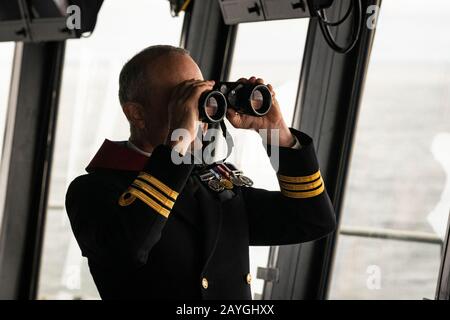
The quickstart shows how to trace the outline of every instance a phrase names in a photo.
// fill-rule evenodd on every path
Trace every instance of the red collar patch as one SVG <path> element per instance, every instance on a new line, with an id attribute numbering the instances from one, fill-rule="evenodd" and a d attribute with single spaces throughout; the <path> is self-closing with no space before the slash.
<path id="1" fill-rule="evenodd" d="M 143 169 L 149 158 L 127 147 L 125 142 L 114 142 L 106 139 L 94 157 L 86 168 L 87 173 L 95 171 L 97 169 L 107 169 L 129 171 L 139 171 Z"/>

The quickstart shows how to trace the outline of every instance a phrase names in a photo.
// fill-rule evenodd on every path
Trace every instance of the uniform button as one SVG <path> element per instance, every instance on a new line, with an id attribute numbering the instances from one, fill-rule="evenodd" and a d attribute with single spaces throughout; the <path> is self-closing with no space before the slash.
<path id="1" fill-rule="evenodd" d="M 250 273 L 248 273 L 246 277 L 246 281 L 248 285 L 249 284 L 250 286 L 252 279 L 252 277 Z"/>
<path id="2" fill-rule="evenodd" d="M 202 287 L 205 289 L 209 288 L 208 287 L 208 280 L 206 278 L 202 278 Z"/>

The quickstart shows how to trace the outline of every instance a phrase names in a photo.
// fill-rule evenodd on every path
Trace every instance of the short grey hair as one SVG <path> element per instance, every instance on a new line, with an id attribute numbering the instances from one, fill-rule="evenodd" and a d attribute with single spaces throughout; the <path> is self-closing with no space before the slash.
<path id="1" fill-rule="evenodd" d="M 146 48 L 135 55 L 123 66 L 119 76 L 119 100 L 122 107 L 127 102 L 137 102 L 145 105 L 148 102 L 146 98 L 148 95 L 148 81 L 149 77 L 147 67 L 148 63 L 156 59 L 161 56 L 171 54 L 176 54 L 189 55 L 189 51 L 182 48 L 169 45 L 155 45 Z"/>

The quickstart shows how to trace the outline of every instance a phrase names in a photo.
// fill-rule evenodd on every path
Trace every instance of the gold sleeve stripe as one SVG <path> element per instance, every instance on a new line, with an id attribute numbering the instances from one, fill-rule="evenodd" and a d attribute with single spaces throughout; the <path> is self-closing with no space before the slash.
<path id="1" fill-rule="evenodd" d="M 180 11 L 186 11 L 187 8 L 191 1 L 192 0 L 185 0 L 185 1 L 182 5 L 180 9 Z"/>
<path id="2" fill-rule="evenodd" d="M 164 217 L 168 218 L 170 211 L 159 204 L 148 196 L 146 195 L 142 192 L 134 188 L 130 187 L 128 191 L 126 191 L 142 201 Z"/>
<path id="3" fill-rule="evenodd" d="M 179 193 L 173 190 L 169 187 L 151 175 L 144 172 L 141 172 L 139 176 L 138 177 L 143 179 L 148 182 L 152 185 L 156 187 L 168 196 L 174 200 L 176 200 L 179 194 Z"/>
<path id="4" fill-rule="evenodd" d="M 292 198 L 309 198 L 317 196 L 324 192 L 324 184 L 322 184 L 321 187 L 315 190 L 304 192 L 292 192 L 285 190 L 281 190 L 281 193 L 287 197 Z"/>
<path id="5" fill-rule="evenodd" d="M 280 175 L 279 173 L 278 176 L 277 174 L 279 181 L 291 183 L 298 183 L 311 182 L 317 180 L 321 175 L 320 170 L 315 173 L 311 175 L 307 176 L 302 176 L 296 177 Z"/>
<path id="6" fill-rule="evenodd" d="M 285 183 L 280 181 L 280 187 L 285 190 L 300 191 L 306 191 L 318 188 L 323 182 L 322 178 L 320 177 L 319 179 L 311 183 L 303 184 L 291 184 Z"/>
<path id="7" fill-rule="evenodd" d="M 174 202 L 170 200 L 155 189 L 146 183 L 140 180 L 136 179 L 133 183 L 133 185 L 138 187 L 155 198 L 168 208 L 172 209 Z"/>

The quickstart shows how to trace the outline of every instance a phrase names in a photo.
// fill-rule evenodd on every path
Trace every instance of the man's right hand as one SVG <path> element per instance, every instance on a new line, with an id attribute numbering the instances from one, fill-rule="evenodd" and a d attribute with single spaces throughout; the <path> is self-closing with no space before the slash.
<path id="1" fill-rule="evenodd" d="M 166 144 L 170 146 L 180 153 L 184 155 L 192 142 L 196 137 L 199 129 L 198 122 L 199 117 L 198 104 L 199 99 L 202 93 L 212 89 L 215 81 L 196 80 L 192 79 L 183 82 L 176 86 L 173 91 L 170 98 L 168 108 L 169 130 Z M 177 141 L 172 141 L 172 133 L 178 129 L 184 129 L 190 134 L 189 139 L 184 139 Z"/>

